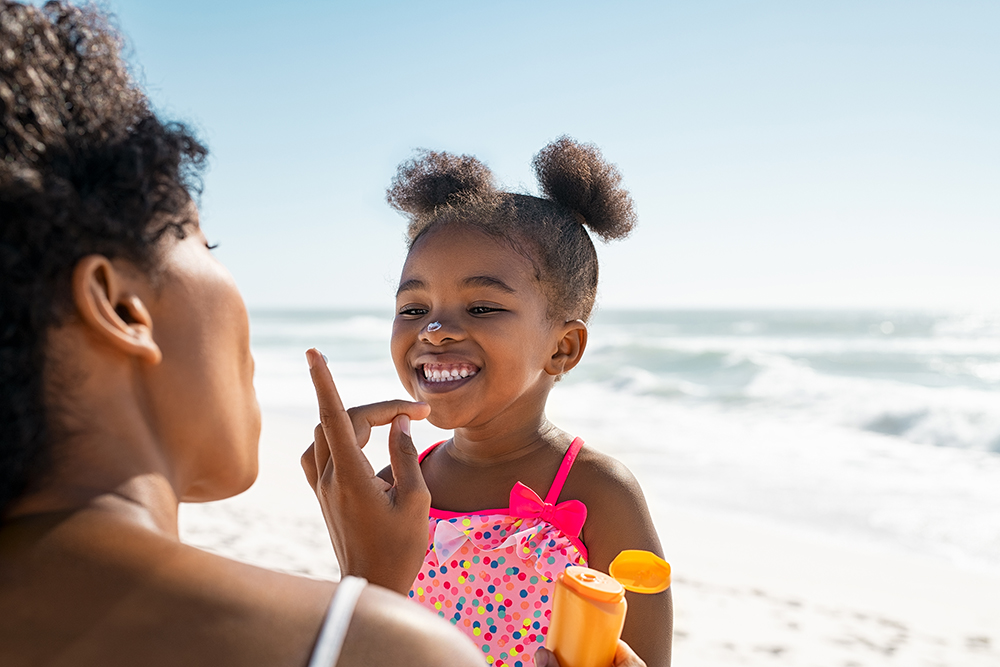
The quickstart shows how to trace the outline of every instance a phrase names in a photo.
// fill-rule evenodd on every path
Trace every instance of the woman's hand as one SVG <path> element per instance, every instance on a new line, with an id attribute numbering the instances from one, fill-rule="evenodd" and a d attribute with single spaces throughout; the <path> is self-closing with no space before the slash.
<path id="1" fill-rule="evenodd" d="M 363 577 L 376 584 L 406 594 L 420 569 L 427 548 L 430 495 L 420 471 L 417 452 L 409 435 L 410 419 L 424 419 L 431 411 L 426 404 L 403 401 L 391 401 L 345 410 L 326 362 L 316 349 L 306 352 L 319 405 L 320 421 L 314 432 L 314 441 L 302 456 L 301 462 L 307 478 L 318 498 L 343 573 Z M 367 443 L 372 426 L 390 424 L 389 445 L 390 463 L 395 484 L 391 485 L 377 476 L 361 449 Z"/>
<path id="2" fill-rule="evenodd" d="M 608 667 L 646 667 L 646 663 L 640 659 L 624 641 L 619 640 L 614 658 L 614 663 Z M 559 663 L 555 655 L 551 652 L 544 648 L 539 648 L 534 655 L 535 667 L 560 667 Z"/>

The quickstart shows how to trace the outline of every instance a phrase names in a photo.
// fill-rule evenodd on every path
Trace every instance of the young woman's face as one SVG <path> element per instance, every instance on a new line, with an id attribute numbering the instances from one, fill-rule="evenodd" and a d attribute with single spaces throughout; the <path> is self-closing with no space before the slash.
<path id="1" fill-rule="evenodd" d="M 148 306 L 153 323 L 153 338 L 162 351 L 162 362 L 148 369 L 150 398 L 159 432 L 170 452 L 182 500 L 201 501 L 231 496 L 246 489 L 256 478 L 260 415 L 253 385 L 254 364 L 250 349 L 248 314 L 231 274 L 211 253 L 201 229 L 192 224 L 183 240 L 167 239 L 155 279 L 155 293 Z"/>
<path id="2" fill-rule="evenodd" d="M 544 366 L 557 349 L 558 331 L 548 314 L 548 302 L 535 275 L 534 267 L 525 257 L 487 235 L 467 225 L 451 224 L 430 231 L 412 247 L 403 268 L 397 295 L 391 349 L 397 373 L 410 395 L 431 405 L 429 421 L 439 427 L 450 429 L 502 425 L 504 420 L 527 419 L 541 410 L 553 379 Z"/>

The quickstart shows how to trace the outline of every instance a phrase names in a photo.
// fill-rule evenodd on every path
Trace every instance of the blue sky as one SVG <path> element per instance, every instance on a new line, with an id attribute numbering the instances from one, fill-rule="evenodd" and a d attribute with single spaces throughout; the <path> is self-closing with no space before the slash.
<path id="1" fill-rule="evenodd" d="M 1000 307 L 1000 4 L 993 2 L 579 2 L 269 2 L 113 0 L 107 4 L 131 43 L 132 57 L 158 110 L 195 127 L 213 151 L 202 204 L 205 228 L 252 306 L 389 306 L 402 257 L 404 220 L 384 203 L 384 191 L 398 164 L 419 147 L 474 154 L 489 163 L 503 184 L 534 192 L 530 158 L 547 142 L 563 134 L 596 143 L 620 168 L 637 204 L 641 225 L 631 238 L 599 249 L 602 259 L 602 303 L 607 307 Z"/>

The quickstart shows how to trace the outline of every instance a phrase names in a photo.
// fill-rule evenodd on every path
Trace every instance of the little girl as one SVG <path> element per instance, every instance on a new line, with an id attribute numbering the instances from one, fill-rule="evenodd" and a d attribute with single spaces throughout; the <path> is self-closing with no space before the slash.
<path id="1" fill-rule="evenodd" d="M 451 439 L 428 448 L 421 456 L 421 469 L 432 495 L 428 551 L 409 596 L 453 622 L 480 646 L 488 665 L 529 667 L 548 630 L 555 576 L 568 565 L 585 565 L 607 572 L 610 562 L 623 549 L 643 549 L 663 554 L 639 484 L 621 463 L 588 447 L 547 420 L 544 405 L 556 381 L 579 363 L 588 342 L 587 321 L 594 306 L 598 282 L 598 259 L 587 229 L 606 240 L 627 236 L 636 222 L 630 195 L 620 187 L 620 175 L 594 147 L 563 138 L 544 148 L 533 161 L 543 198 L 497 190 L 490 171 L 474 157 L 428 152 L 401 166 L 388 192 L 389 203 L 409 217 L 409 249 L 398 287 L 391 350 L 398 374 L 410 396 L 431 406 L 430 423 L 455 432 Z M 629 608 L 623 638 L 650 667 L 669 664 L 672 620 L 670 590 L 656 595 L 628 595 Z M 392 482 L 389 468 L 379 475 Z"/>

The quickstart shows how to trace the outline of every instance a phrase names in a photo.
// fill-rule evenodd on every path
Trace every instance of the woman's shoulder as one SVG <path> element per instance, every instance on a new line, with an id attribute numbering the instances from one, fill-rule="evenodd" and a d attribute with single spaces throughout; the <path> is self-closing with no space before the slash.
<path id="1" fill-rule="evenodd" d="M 79 665 L 239 665 L 307 665 L 338 584 L 268 570 L 185 545 L 151 531 L 107 529 L 90 524 L 93 540 L 81 541 L 67 525 L 46 532 L 41 539 L 0 540 L 4 586 L 0 586 L 0 663 L 7 667 L 55 662 Z M 341 666 L 398 663 L 402 651 L 412 656 L 411 665 L 439 664 L 451 645 L 450 661 L 461 665 L 462 647 L 450 627 L 428 622 L 423 611 L 401 596 L 372 585 L 363 590 L 347 634 Z M 367 655 L 365 661 L 350 656 Z M 0 537 L 11 538 L 9 530 Z"/>
<path id="2" fill-rule="evenodd" d="M 449 623 L 424 608 L 393 592 L 377 586 L 369 586 L 359 600 L 354 620 L 346 638 L 339 667 L 377 665 L 414 665 L 418 667 L 445 665 L 480 667 L 483 663 L 482 656 L 467 638 Z M 385 641 L 390 636 L 393 641 Z"/>
<path id="3" fill-rule="evenodd" d="M 275 571 L 235 561 L 191 547 L 184 547 L 191 560 L 189 571 L 166 588 L 182 590 L 174 615 L 169 611 L 164 615 L 177 618 L 199 608 L 200 626 L 211 643 L 223 642 L 219 659 L 210 664 L 304 665 L 308 663 L 339 584 Z M 338 665 L 342 667 L 409 664 L 420 667 L 445 664 L 480 665 L 479 656 L 468 642 L 448 624 L 395 592 L 370 584 L 365 586 L 352 613 Z"/>
<path id="4" fill-rule="evenodd" d="M 479 666 L 482 661 L 473 646 L 448 623 L 396 593 L 376 585 L 368 584 L 361 593 L 351 616 L 338 667 L 409 664 L 418 667 L 435 667 L 441 664 Z M 267 636 L 272 645 L 274 664 L 307 664 L 339 584 L 286 574 L 224 559 L 228 575 L 245 585 L 238 606 L 247 614 L 249 622 L 241 631 L 242 639 L 231 644 L 254 645 L 254 636 Z M 263 663 L 255 650 L 242 665 Z M 237 646 L 229 646 L 231 654 L 237 652 Z M 220 557 L 209 554 L 214 560 Z"/>
<path id="5" fill-rule="evenodd" d="M 215 629 L 205 634 L 215 642 L 224 641 L 219 661 L 211 664 L 304 665 L 308 663 L 339 584 L 260 568 L 187 547 L 200 574 L 172 583 L 186 589 L 176 610 L 178 617 L 187 609 L 201 608 L 201 627 Z M 420 667 L 445 664 L 480 665 L 479 655 L 454 628 L 395 592 L 370 584 L 365 586 L 352 613 L 340 658 L 336 664 L 342 667 L 409 664 Z"/>
<path id="6" fill-rule="evenodd" d="M 30 517 L 7 523 L 0 533 L 0 569 L 8 580 L 0 589 L 0 664 L 7 666 L 59 663 L 82 665 L 234 664 L 257 655 L 249 664 L 295 664 L 296 650 L 305 657 L 336 585 L 271 572 L 184 545 L 168 535 L 92 511 L 59 515 Z"/>

